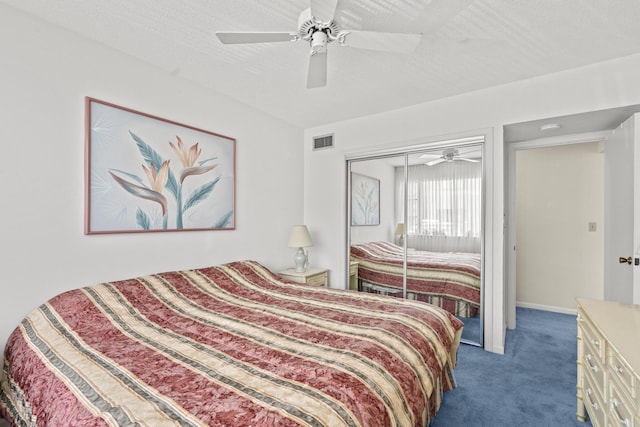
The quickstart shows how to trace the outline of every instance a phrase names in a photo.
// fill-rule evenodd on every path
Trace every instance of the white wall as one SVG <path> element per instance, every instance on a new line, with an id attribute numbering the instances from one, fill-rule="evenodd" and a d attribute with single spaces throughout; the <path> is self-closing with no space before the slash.
<path id="1" fill-rule="evenodd" d="M 524 150 L 516 152 L 516 204 L 517 266 L 516 293 L 518 303 L 525 306 L 569 312 L 576 310 L 575 297 L 604 299 L 604 156 L 601 142 L 592 142 Z M 591 222 L 596 225 L 596 231 L 588 231 Z"/>
<path id="2" fill-rule="evenodd" d="M 305 200 L 304 209 L 305 221 L 321 237 L 315 247 L 319 254 L 314 259 L 340 276 L 346 267 L 346 245 L 344 220 L 346 183 L 342 173 L 327 174 L 326 171 L 344 171 L 345 157 L 354 152 L 379 149 L 384 146 L 404 146 L 442 138 L 452 134 L 475 135 L 478 128 L 488 133 L 486 150 L 487 220 L 485 224 L 485 349 L 501 353 L 504 349 L 505 323 L 504 243 L 504 191 L 505 150 L 503 142 L 502 125 L 640 103 L 640 88 L 637 71 L 640 67 L 640 54 L 568 71 L 465 94 L 389 112 L 312 128 L 305 131 Z M 336 148 L 332 150 L 311 152 L 312 136 L 335 133 Z"/>
<path id="3" fill-rule="evenodd" d="M 0 139 L 2 143 L 0 230 L 0 269 L 2 273 L 0 300 L 0 348 L 4 348 L 7 337 L 27 313 L 50 297 L 62 291 L 99 282 L 160 271 L 211 265 L 239 259 L 254 259 L 276 270 L 292 265 L 294 252 L 286 247 L 291 225 L 303 222 L 302 146 L 303 131 L 216 93 L 204 89 L 163 71 L 4 6 L 0 4 Z M 237 138 L 236 185 L 236 231 L 220 231 L 83 235 L 84 201 L 84 96 L 90 96 L 189 125 Z"/>

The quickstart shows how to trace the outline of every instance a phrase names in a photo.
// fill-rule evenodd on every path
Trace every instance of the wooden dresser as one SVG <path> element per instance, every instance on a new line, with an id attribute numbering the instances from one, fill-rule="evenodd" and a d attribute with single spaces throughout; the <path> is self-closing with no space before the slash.
<path id="1" fill-rule="evenodd" d="M 629 427 L 640 427 L 640 305 L 628 305 L 612 302 L 581 299 L 577 299 L 578 308 L 577 365 L 577 418 L 584 421 L 587 413 L 594 427 L 620 426 Z"/>

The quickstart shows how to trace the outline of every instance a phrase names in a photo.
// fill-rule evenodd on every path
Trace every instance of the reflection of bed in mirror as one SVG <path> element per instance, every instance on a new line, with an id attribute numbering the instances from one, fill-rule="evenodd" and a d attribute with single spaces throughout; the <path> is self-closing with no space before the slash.
<path id="1" fill-rule="evenodd" d="M 432 252 L 417 250 L 407 250 L 407 298 L 431 303 L 461 317 L 473 317 L 477 315 L 480 307 L 481 257 L 478 253 L 446 252 Z M 389 242 L 379 241 L 352 245 L 350 251 L 351 260 L 358 262 L 358 270 L 359 290 L 402 297 L 403 281 L 403 265 L 404 251 L 402 247 Z"/>

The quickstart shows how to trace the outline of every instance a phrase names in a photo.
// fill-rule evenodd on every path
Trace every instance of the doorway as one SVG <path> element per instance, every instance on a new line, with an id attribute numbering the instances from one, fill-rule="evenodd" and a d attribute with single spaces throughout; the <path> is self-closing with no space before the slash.
<path id="1" fill-rule="evenodd" d="M 604 275 L 604 149 L 602 141 L 589 142 L 516 150 L 515 168 L 516 286 L 516 306 L 566 313 L 575 313 L 575 298 L 580 297 L 596 299 L 603 299 L 604 293 L 603 279 Z"/>
<path id="2" fill-rule="evenodd" d="M 515 193 L 516 171 L 516 152 L 521 150 L 597 141 L 605 141 L 605 153 L 612 136 L 619 127 L 624 127 L 624 122 L 640 110 L 640 104 L 610 109 L 536 120 L 528 122 L 516 123 L 504 126 L 504 136 L 505 150 L 508 154 L 506 177 L 506 215 L 505 276 L 507 280 L 505 291 L 507 328 L 516 328 L 516 267 L 517 263 L 516 252 L 516 198 Z M 605 216 L 604 232 L 605 246 L 604 255 L 605 259 L 604 272 L 605 299 L 608 287 L 631 288 L 634 298 L 640 298 L 640 274 L 636 274 L 636 269 L 632 268 L 626 272 L 632 272 L 633 280 L 606 280 L 609 271 L 621 269 L 618 265 L 611 266 L 613 257 L 618 253 L 633 254 L 636 247 L 640 247 L 639 243 L 614 252 L 607 249 L 607 243 L 613 234 L 606 231 L 616 219 L 614 211 L 612 217 L 611 212 Z M 605 195 L 619 194 L 619 182 L 608 178 L 612 174 L 606 170 L 617 170 L 618 166 L 610 166 L 608 153 L 605 157 Z M 636 180 L 631 186 L 631 192 L 625 191 L 623 198 L 640 201 L 640 181 Z M 632 218 L 633 224 L 624 224 L 628 234 L 635 229 L 633 241 L 640 242 L 638 235 L 640 224 Z M 626 154 L 625 161 L 634 162 L 633 170 L 640 170 L 639 158 Z M 635 137 L 617 146 L 624 145 L 632 147 L 640 145 L 639 137 Z M 635 149 L 636 153 L 640 154 L 640 149 Z M 615 257 L 616 264 L 619 259 Z"/>

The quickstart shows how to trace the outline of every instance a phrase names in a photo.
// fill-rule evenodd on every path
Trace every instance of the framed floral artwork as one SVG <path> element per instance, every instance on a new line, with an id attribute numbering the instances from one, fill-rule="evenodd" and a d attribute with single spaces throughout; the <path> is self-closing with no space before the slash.
<path id="1" fill-rule="evenodd" d="M 370 225 L 379 225 L 380 221 L 380 180 L 353 172 L 351 174 L 351 225 L 355 226 Z"/>
<path id="2" fill-rule="evenodd" d="M 85 234 L 235 229 L 235 160 L 236 140 L 232 138 L 87 97 L 85 103 Z"/>

